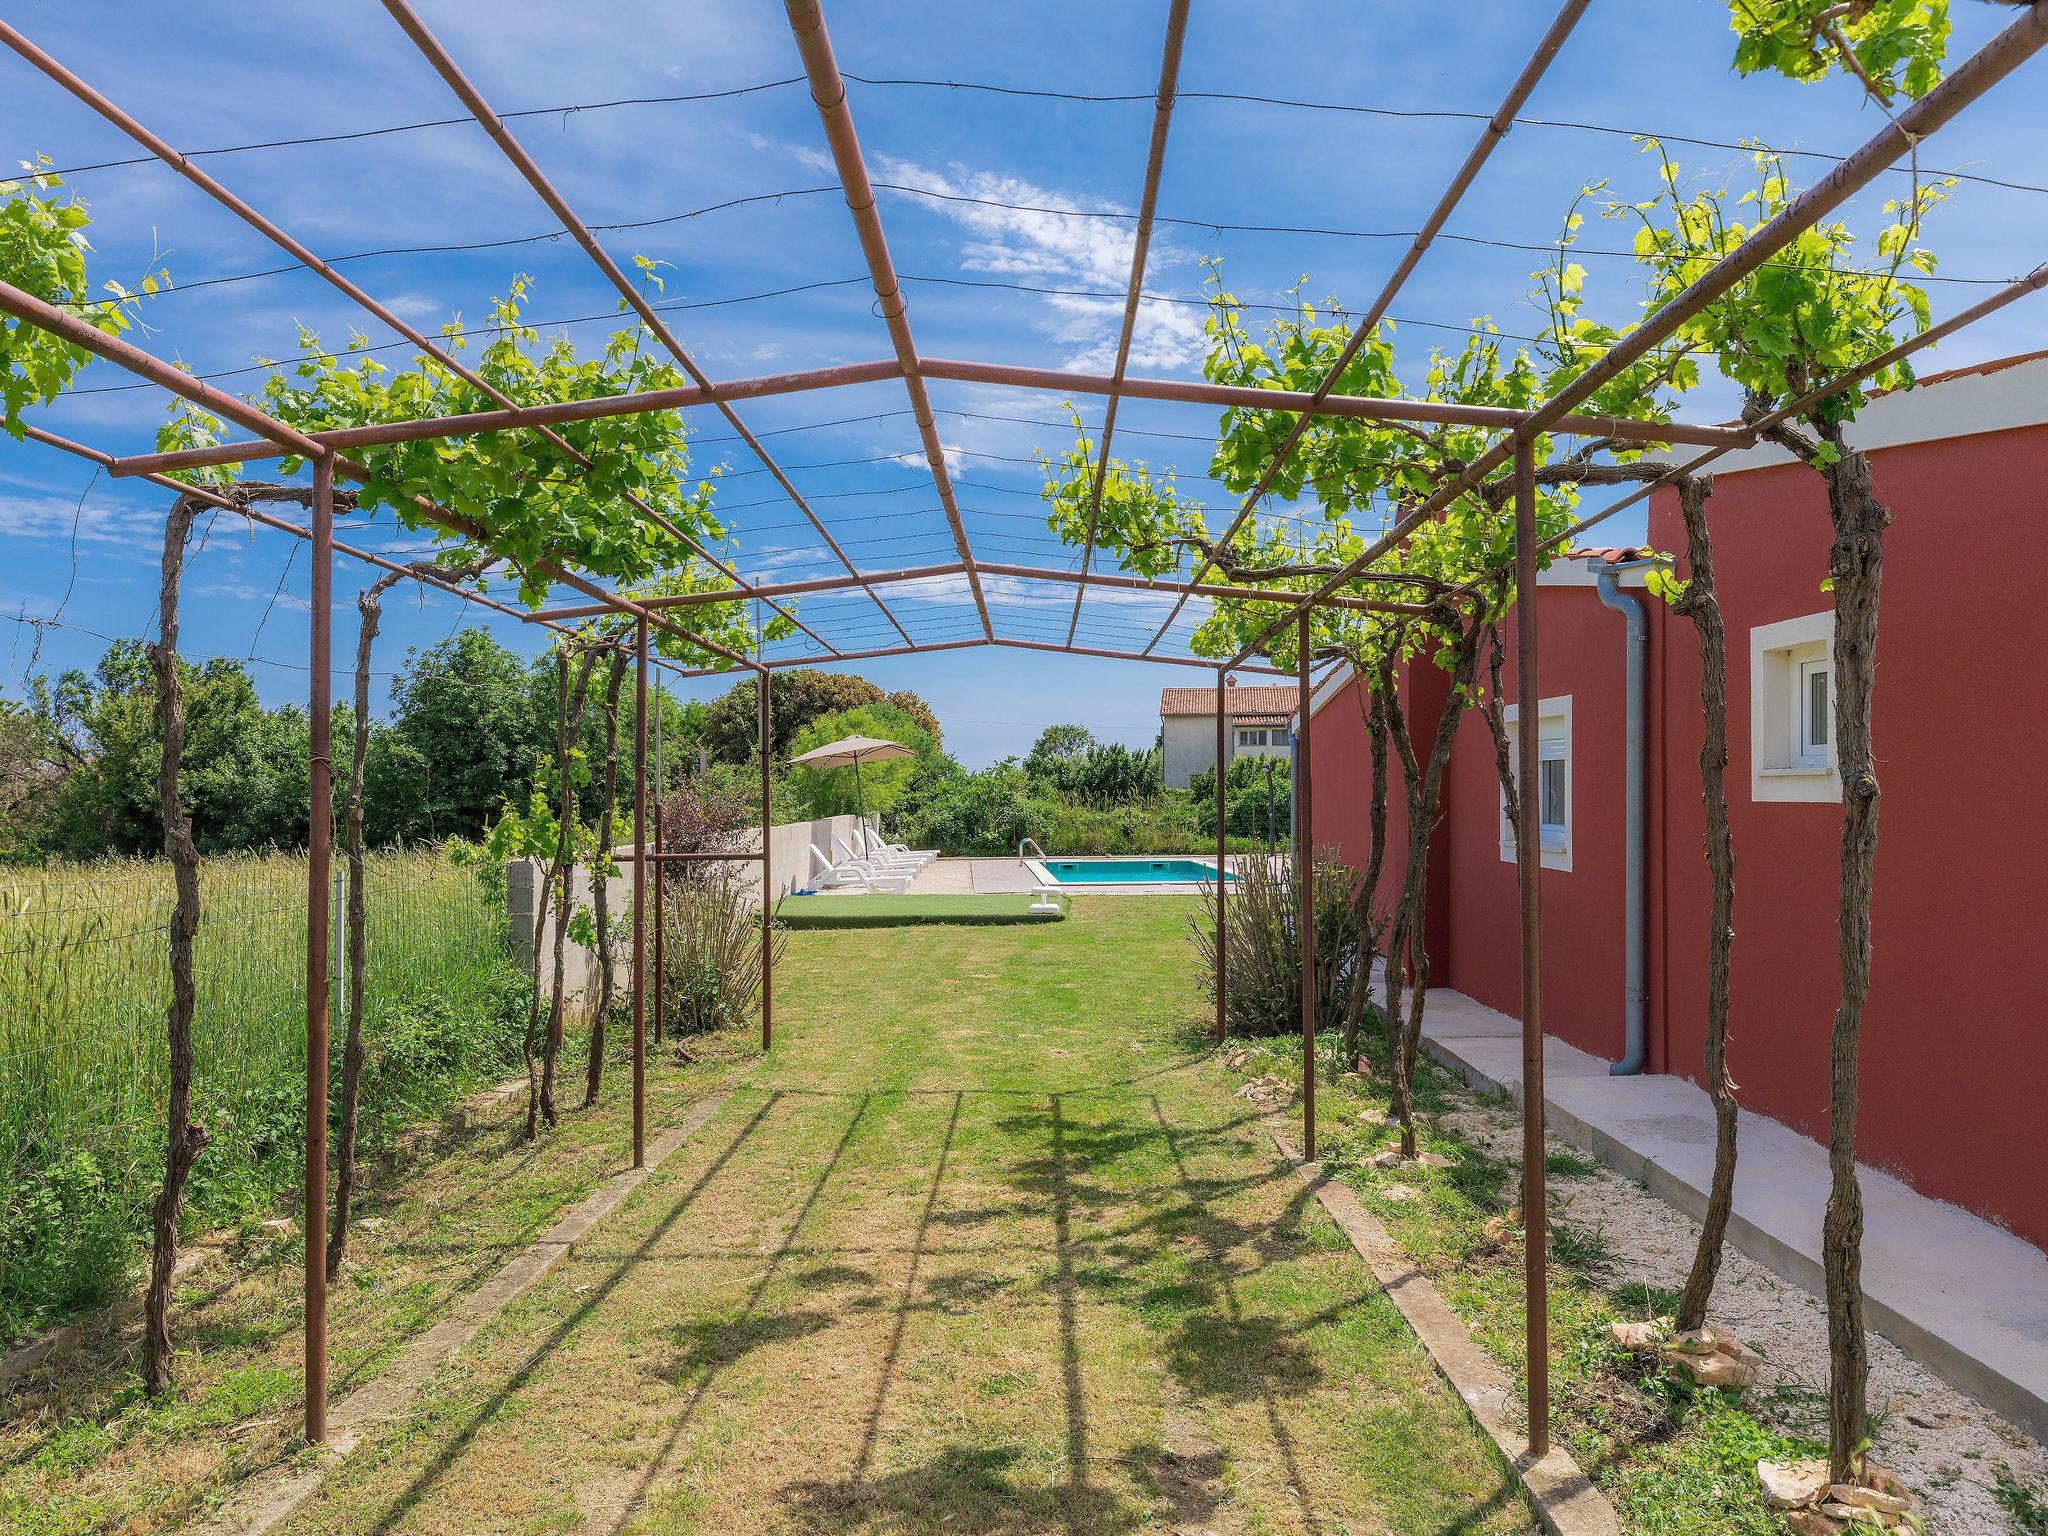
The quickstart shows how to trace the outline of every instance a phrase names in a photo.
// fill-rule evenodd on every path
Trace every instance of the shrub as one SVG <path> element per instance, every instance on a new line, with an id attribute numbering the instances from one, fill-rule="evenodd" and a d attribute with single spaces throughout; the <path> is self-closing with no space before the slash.
<path id="1" fill-rule="evenodd" d="M 672 880 L 666 890 L 663 920 L 662 1017 L 667 1030 L 678 1036 L 705 1033 L 742 1022 L 752 1015 L 759 1001 L 761 976 L 759 913 L 744 882 L 728 873 L 690 881 Z M 777 928 L 773 937 L 776 964 L 781 962 L 787 933 Z"/>
<path id="2" fill-rule="evenodd" d="M 1301 976 L 1297 889 L 1292 858 L 1247 859 L 1229 890 L 1226 932 L 1227 979 L 1226 1022 L 1232 1034 L 1269 1035 L 1295 1032 L 1300 1026 Z M 1356 988 L 1369 985 L 1372 958 L 1378 950 L 1379 923 L 1361 922 L 1355 897 L 1359 875 L 1326 849 L 1319 851 L 1314 864 L 1316 983 L 1317 1020 L 1331 1025 L 1346 1015 Z M 1205 884 L 1202 915 L 1190 919 L 1191 935 L 1206 968 L 1210 998 L 1215 996 L 1215 888 Z"/>

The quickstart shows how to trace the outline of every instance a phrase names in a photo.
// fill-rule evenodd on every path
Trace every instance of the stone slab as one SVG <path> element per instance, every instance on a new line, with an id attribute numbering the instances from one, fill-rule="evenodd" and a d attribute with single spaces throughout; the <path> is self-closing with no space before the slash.
<path id="1" fill-rule="evenodd" d="M 1531 1455 L 1526 1434 L 1508 1417 L 1515 1387 L 1507 1372 L 1482 1349 L 1426 1277 L 1348 1186 L 1326 1177 L 1319 1164 L 1305 1163 L 1285 1132 L 1269 1120 L 1267 1130 L 1280 1151 L 1369 1266 L 1444 1376 L 1520 1481 L 1543 1528 L 1553 1536 L 1620 1536 L 1620 1521 L 1612 1505 L 1566 1451 L 1554 1446 L 1541 1457 Z"/>

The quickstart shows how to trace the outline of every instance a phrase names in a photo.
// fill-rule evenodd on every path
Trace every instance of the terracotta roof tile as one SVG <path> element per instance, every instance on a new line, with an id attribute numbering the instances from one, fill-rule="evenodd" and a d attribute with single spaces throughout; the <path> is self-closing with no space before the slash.
<path id="1" fill-rule="evenodd" d="M 1297 694 L 1295 686 L 1232 686 L 1227 690 L 1225 708 L 1232 719 L 1252 714 L 1291 718 Z M 1170 687 L 1161 690 L 1160 712 L 1163 717 L 1214 717 L 1215 689 L 1211 687 L 1192 688 Z"/>
<path id="2" fill-rule="evenodd" d="M 1646 547 L 1574 547 L 1567 551 L 1566 558 L 1573 560 L 1598 560 L 1611 565 L 1652 558 L 1656 552 Z"/>

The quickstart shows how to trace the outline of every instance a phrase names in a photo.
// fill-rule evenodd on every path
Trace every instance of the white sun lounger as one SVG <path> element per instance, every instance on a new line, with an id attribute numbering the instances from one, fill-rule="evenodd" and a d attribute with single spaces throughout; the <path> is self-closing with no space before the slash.
<path id="1" fill-rule="evenodd" d="M 809 850 L 819 870 L 813 882 L 815 888 L 821 890 L 859 888 L 872 893 L 906 894 L 912 875 L 907 871 L 879 871 L 861 861 L 851 860 L 835 864 L 812 843 Z"/>
<path id="2" fill-rule="evenodd" d="M 834 834 L 831 839 L 832 850 L 842 862 L 861 866 L 876 874 L 898 874 L 906 876 L 914 876 L 922 866 L 918 862 L 881 857 L 867 857 L 858 852 L 844 840 Z"/>
<path id="3" fill-rule="evenodd" d="M 894 860 L 900 862 L 915 861 L 919 866 L 939 857 L 939 850 L 912 850 L 905 844 L 884 842 L 878 830 L 870 826 L 858 826 L 855 832 L 862 846 L 873 850 L 873 857 L 878 860 Z"/>

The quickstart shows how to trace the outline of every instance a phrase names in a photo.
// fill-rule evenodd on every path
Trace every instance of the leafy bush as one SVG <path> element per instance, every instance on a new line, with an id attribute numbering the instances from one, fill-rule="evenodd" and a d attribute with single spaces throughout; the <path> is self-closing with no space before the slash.
<path id="1" fill-rule="evenodd" d="M 1300 1028 L 1301 952 L 1295 865 L 1291 857 L 1246 860 L 1229 888 L 1226 927 L 1227 988 L 1226 1021 L 1233 1035 L 1268 1035 L 1294 1032 Z M 1377 923 L 1361 923 L 1355 898 L 1359 873 L 1339 862 L 1333 849 L 1318 850 L 1314 865 L 1316 984 L 1316 1016 L 1328 1024 L 1344 1017 L 1357 987 L 1369 985 L 1371 962 L 1380 938 Z M 1215 887 L 1205 884 L 1202 915 L 1189 919 L 1192 937 L 1206 967 L 1210 997 L 1215 997 Z"/>
<path id="2" fill-rule="evenodd" d="M 1225 783 L 1227 828 L 1232 837 L 1252 840 L 1260 846 L 1285 844 L 1291 832 L 1291 775 L 1286 760 L 1241 755 L 1230 762 Z M 1213 767 L 1194 776 L 1186 792 L 1193 804 L 1198 828 L 1207 841 L 1215 837 L 1215 775 Z M 1271 766 L 1271 797 L 1268 801 L 1268 767 Z"/>
<path id="3" fill-rule="evenodd" d="M 752 902 L 750 889 L 737 877 L 725 873 L 689 882 L 671 881 L 666 890 L 663 923 L 662 1016 L 667 1031 L 679 1036 L 713 1031 L 749 1019 L 758 1005 L 761 979 L 759 910 Z M 780 964 L 787 934 L 778 928 L 773 937 L 776 963 Z"/>

